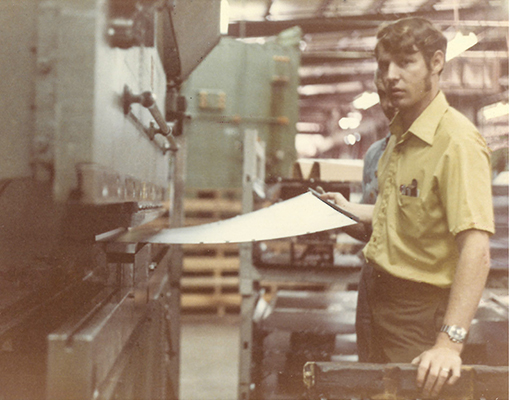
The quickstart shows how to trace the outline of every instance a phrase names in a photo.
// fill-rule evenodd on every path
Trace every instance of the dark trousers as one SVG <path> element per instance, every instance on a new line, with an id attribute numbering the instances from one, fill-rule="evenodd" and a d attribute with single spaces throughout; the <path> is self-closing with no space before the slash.
<path id="1" fill-rule="evenodd" d="M 368 286 L 372 271 L 372 266 L 366 263 L 362 266 L 360 280 L 358 286 L 358 294 L 356 312 L 356 320 L 355 322 L 358 359 L 359 362 L 369 362 L 369 354 L 371 331 L 371 315 L 368 300 Z"/>
<path id="2" fill-rule="evenodd" d="M 361 302 L 366 301 L 369 308 L 370 331 L 367 348 L 369 353 L 363 361 L 378 363 L 409 363 L 417 356 L 434 345 L 438 333 L 442 325 L 449 297 L 449 289 L 444 289 L 428 284 L 398 278 L 373 267 L 365 272 L 366 286 L 366 300 L 362 298 Z"/>

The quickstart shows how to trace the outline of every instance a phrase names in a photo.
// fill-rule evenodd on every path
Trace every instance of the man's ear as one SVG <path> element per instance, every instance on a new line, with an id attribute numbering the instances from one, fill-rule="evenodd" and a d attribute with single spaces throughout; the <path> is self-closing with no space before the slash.
<path id="1" fill-rule="evenodd" d="M 434 73 L 440 74 L 442 71 L 444 67 L 445 63 L 445 55 L 443 51 L 439 50 L 437 50 L 434 54 L 431 59 L 431 71 Z"/>

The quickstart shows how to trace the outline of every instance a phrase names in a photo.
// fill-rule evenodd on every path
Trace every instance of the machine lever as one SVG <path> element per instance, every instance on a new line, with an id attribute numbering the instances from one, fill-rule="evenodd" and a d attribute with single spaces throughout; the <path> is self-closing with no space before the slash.
<path id="1" fill-rule="evenodd" d="M 148 91 L 143 92 L 137 95 L 133 94 L 129 87 L 125 84 L 123 95 L 123 104 L 124 114 L 127 115 L 130 111 L 132 103 L 138 103 L 149 110 L 154 119 L 158 125 L 160 129 L 155 133 L 159 133 L 165 136 L 168 140 L 170 144 L 170 150 L 175 151 L 179 149 L 179 147 L 172 133 L 172 128 L 167 124 L 163 115 L 159 109 L 155 100 L 155 98 L 152 92 Z"/>

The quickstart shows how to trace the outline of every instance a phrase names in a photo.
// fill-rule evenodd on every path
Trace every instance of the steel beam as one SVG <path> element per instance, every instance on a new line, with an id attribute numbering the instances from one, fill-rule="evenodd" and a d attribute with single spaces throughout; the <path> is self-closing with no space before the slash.
<path id="1" fill-rule="evenodd" d="M 276 35 L 286 29 L 296 26 L 300 26 L 304 34 L 319 33 L 352 31 L 355 30 L 368 30 L 372 29 L 375 32 L 382 22 L 395 20 L 399 18 L 410 16 L 408 13 L 400 14 L 388 14 L 376 13 L 367 15 L 326 18 L 302 18 L 285 20 L 263 21 L 241 21 L 230 23 L 228 33 L 229 36 L 238 37 L 260 37 Z M 459 10 L 460 20 L 480 20 L 479 16 L 490 10 L 490 6 L 478 6 L 465 9 Z M 453 25 L 452 14 L 452 10 L 443 10 L 434 12 L 433 19 L 441 22 L 441 25 L 445 23 Z M 414 13 L 410 13 L 414 16 L 422 16 L 430 18 L 430 12 L 420 10 Z"/>

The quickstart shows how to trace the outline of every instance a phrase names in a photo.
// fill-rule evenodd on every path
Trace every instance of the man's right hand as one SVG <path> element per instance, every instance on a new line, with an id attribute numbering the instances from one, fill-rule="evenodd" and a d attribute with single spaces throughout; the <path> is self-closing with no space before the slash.
<path id="1" fill-rule="evenodd" d="M 350 203 L 341 193 L 335 192 L 328 192 L 321 195 L 321 199 L 326 200 L 332 201 L 340 207 L 347 210 L 348 212 L 347 208 L 349 207 Z"/>
<path id="2" fill-rule="evenodd" d="M 341 193 L 335 192 L 328 192 L 319 196 L 323 200 L 328 200 L 333 202 L 346 211 L 358 217 L 362 223 L 371 225 L 374 207 L 373 205 L 365 204 L 360 204 L 351 202 L 344 197 Z"/>

